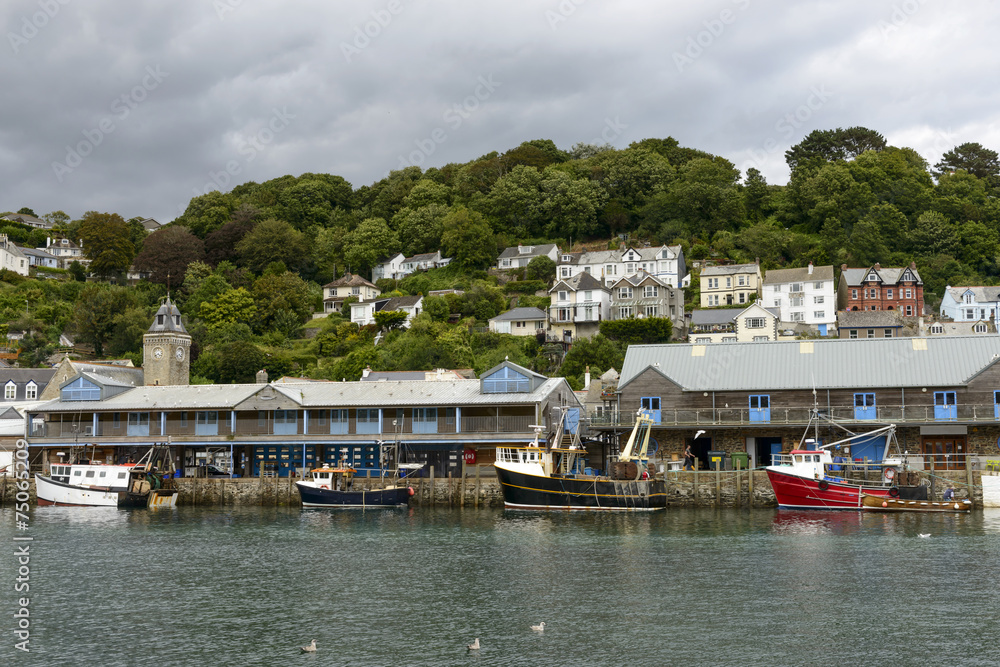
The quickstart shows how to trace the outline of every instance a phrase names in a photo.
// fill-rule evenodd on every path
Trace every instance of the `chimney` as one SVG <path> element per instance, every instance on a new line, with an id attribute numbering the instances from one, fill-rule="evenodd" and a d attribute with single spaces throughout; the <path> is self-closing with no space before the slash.
<path id="1" fill-rule="evenodd" d="M 266 369 L 260 369 L 256 374 L 255 379 L 257 384 L 268 384 L 268 375 Z"/>
<path id="2" fill-rule="evenodd" d="M 362 379 L 369 377 L 370 374 L 372 370 L 369 365 L 364 368 L 362 372 Z"/>
<path id="3" fill-rule="evenodd" d="M 589 386 L 591 382 L 591 375 L 589 365 L 586 368 L 584 376 L 584 386 L 583 388 L 585 391 L 589 389 Z"/>
<path id="4" fill-rule="evenodd" d="M 916 268 L 916 266 L 915 261 L 911 261 L 909 267 L 911 270 L 915 270 Z"/>
<path id="5" fill-rule="evenodd" d="M 847 270 L 848 268 L 847 264 L 842 264 L 841 266 L 841 270 L 842 272 Z"/>
<path id="6" fill-rule="evenodd" d="M 873 268 L 877 271 L 881 270 L 881 268 L 880 263 L 876 262 Z"/>
<path id="7" fill-rule="evenodd" d="M 808 275 L 812 275 L 814 270 L 814 266 L 811 260 L 808 264 Z"/>

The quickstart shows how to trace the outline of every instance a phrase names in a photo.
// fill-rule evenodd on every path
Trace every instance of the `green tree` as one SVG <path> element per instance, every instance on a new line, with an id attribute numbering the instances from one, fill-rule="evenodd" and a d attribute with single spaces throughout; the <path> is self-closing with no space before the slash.
<path id="1" fill-rule="evenodd" d="M 468 270 L 483 269 L 491 265 L 497 259 L 497 248 L 496 241 L 490 226 L 482 216 L 461 206 L 448 214 L 443 221 L 442 243 L 446 255 L 453 257 L 453 261 L 457 266 Z"/>
<path id="2" fill-rule="evenodd" d="M 663 156 L 644 148 L 631 148 L 621 151 L 608 151 L 599 153 L 588 160 L 591 168 L 592 177 L 604 187 L 610 199 L 618 202 L 628 210 L 636 210 L 645 203 L 649 197 L 664 190 L 674 176 L 675 170 Z"/>
<path id="3" fill-rule="evenodd" d="M 267 358 L 262 350 L 255 344 L 245 341 L 236 341 L 218 346 L 218 361 L 217 378 L 218 382 L 223 384 L 238 383 L 242 384 L 255 382 L 257 371 L 267 368 Z"/>
<path id="4" fill-rule="evenodd" d="M 315 293 L 308 283 L 291 271 L 280 274 L 265 273 L 254 284 L 252 293 L 257 309 L 257 330 L 261 332 L 266 331 L 286 313 L 292 313 L 300 325 L 308 320 L 316 309 L 319 296 L 318 287 Z"/>
<path id="5" fill-rule="evenodd" d="M 97 358 L 103 358 L 105 346 L 114 334 L 121 321 L 121 316 L 138 305 L 134 290 L 124 287 L 101 284 L 91 284 L 82 290 L 76 303 L 74 315 L 74 328 L 81 342 L 92 344 Z"/>
<path id="6" fill-rule="evenodd" d="M 544 281 L 548 284 L 555 279 L 556 273 L 556 264 L 550 257 L 543 255 L 539 255 L 531 260 L 526 267 L 526 276 L 528 280 L 533 280 Z"/>
<path id="7" fill-rule="evenodd" d="M 624 360 L 625 346 L 601 333 L 589 338 L 583 338 L 577 339 L 564 358 L 559 369 L 559 375 L 568 378 L 574 378 L 583 374 L 589 365 L 591 372 L 598 375 L 612 368 L 621 369 Z"/>
<path id="8" fill-rule="evenodd" d="M 878 132 L 862 127 L 852 127 L 846 129 L 838 128 L 834 130 L 814 130 L 799 143 L 789 149 L 785 154 L 787 164 L 793 171 L 804 166 L 821 166 L 824 162 L 849 161 L 869 150 L 880 151 L 886 147 L 886 141 Z"/>
<path id="9" fill-rule="evenodd" d="M 183 283 L 187 267 L 193 262 L 204 260 L 204 242 L 189 231 L 185 226 L 169 226 L 152 233 L 146 240 L 140 253 L 135 257 L 134 265 L 138 270 L 151 272 L 150 281 L 159 284 L 167 284 L 169 278 L 171 285 L 178 285 Z"/>
<path id="10" fill-rule="evenodd" d="M 201 238 L 205 238 L 208 234 L 220 228 L 231 220 L 232 213 L 237 208 L 237 199 L 234 195 L 221 193 L 215 189 L 205 194 L 191 199 L 184 213 L 176 219 L 173 223 L 188 227 L 193 233 Z"/>
<path id="11" fill-rule="evenodd" d="M 441 296 L 425 296 L 423 302 L 424 312 L 428 314 L 435 322 L 447 322 L 451 311 L 447 299 Z"/>
<path id="12" fill-rule="evenodd" d="M 449 211 L 446 205 L 436 203 L 431 203 L 416 209 L 408 208 L 401 209 L 393 219 L 393 226 L 397 231 L 402 250 L 406 256 L 435 251 L 440 248 L 441 238 L 443 231 L 443 221 Z"/>
<path id="13" fill-rule="evenodd" d="M 496 224 L 496 229 L 507 228 L 520 229 L 523 235 L 532 235 L 540 232 L 543 215 L 541 208 L 541 189 L 542 176 L 537 169 L 531 166 L 517 165 L 507 174 L 497 180 L 493 185 L 488 195 L 483 201 L 482 210 L 487 213 Z"/>
<path id="14" fill-rule="evenodd" d="M 295 269 L 302 267 L 309 256 L 309 245 L 303 233 L 293 228 L 289 223 L 271 218 L 260 222 L 236 244 L 236 252 L 245 266 L 253 271 L 260 273 L 269 265 L 275 262 L 282 262 L 288 267 Z"/>
<path id="15" fill-rule="evenodd" d="M 939 177 L 945 174 L 963 170 L 980 179 L 987 179 L 1000 175 L 1000 157 L 997 152 L 986 148 L 979 143 L 968 142 L 955 147 L 944 153 L 940 161 L 934 165 L 934 176 Z"/>
<path id="16" fill-rule="evenodd" d="M 385 219 L 378 217 L 372 217 L 364 220 L 353 230 L 346 235 L 344 243 L 344 258 L 353 273 L 370 276 L 371 270 L 380 259 L 389 255 L 399 249 L 399 240 L 397 234 L 390 228 Z"/>
<path id="17" fill-rule="evenodd" d="M 104 279 L 114 275 L 121 274 L 128 270 L 135 255 L 135 248 L 130 238 L 130 229 L 128 223 L 119 215 L 91 211 L 84 214 L 79 225 L 78 233 L 83 245 L 83 253 L 90 261 L 89 270 Z"/>
<path id="18" fill-rule="evenodd" d="M 649 317 L 645 318 L 632 318 L 620 320 L 605 320 L 600 323 L 600 333 L 604 336 L 623 345 L 668 343 L 672 332 L 672 322 L 667 318 Z"/>
<path id="19" fill-rule="evenodd" d="M 234 289 L 230 289 L 209 300 L 202 301 L 200 305 L 199 316 L 203 319 L 211 332 L 231 324 L 252 322 L 257 311 L 257 307 L 250 293 L 245 289 L 241 287 Z"/>
<path id="20" fill-rule="evenodd" d="M 382 330 L 389 331 L 405 327 L 407 319 L 407 313 L 404 311 L 387 311 L 383 310 L 374 313 L 373 317 L 377 326 Z"/>
<path id="21" fill-rule="evenodd" d="M 545 221 L 544 232 L 551 238 L 559 236 L 575 238 L 589 238 L 596 234 L 598 226 L 598 212 L 608 198 L 603 188 L 595 182 L 585 179 L 575 179 L 566 173 L 553 168 L 545 169 L 544 177 L 539 186 L 541 191 L 540 210 Z"/>

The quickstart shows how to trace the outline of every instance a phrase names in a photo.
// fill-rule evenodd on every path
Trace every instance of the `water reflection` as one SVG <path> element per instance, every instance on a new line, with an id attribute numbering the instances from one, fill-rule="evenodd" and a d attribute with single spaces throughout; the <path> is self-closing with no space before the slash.
<path id="1" fill-rule="evenodd" d="M 862 513 L 857 511 L 804 511 L 777 509 L 772 524 L 772 530 L 775 534 L 790 535 L 844 535 L 856 533 L 861 525 Z"/>

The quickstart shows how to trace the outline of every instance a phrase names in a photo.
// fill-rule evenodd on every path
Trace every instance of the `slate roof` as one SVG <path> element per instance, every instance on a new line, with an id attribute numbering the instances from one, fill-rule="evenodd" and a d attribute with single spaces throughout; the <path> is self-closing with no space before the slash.
<path id="1" fill-rule="evenodd" d="M 607 289 L 600 281 L 593 277 L 590 273 L 582 272 L 571 277 L 557 280 L 555 284 L 548 292 L 551 293 L 558 291 L 560 284 L 565 286 L 569 290 L 573 291 L 590 290 L 602 290 L 607 291 Z"/>
<path id="2" fill-rule="evenodd" d="M 740 309 L 701 309 L 691 311 L 690 326 L 705 326 L 729 324 L 743 311 Z"/>
<path id="3" fill-rule="evenodd" d="M 378 311 L 394 311 L 406 307 L 413 307 L 423 298 L 420 294 L 415 296 L 405 296 L 388 298 L 380 308 L 376 307 Z"/>
<path id="4" fill-rule="evenodd" d="M 498 258 L 532 257 L 549 254 L 553 249 L 557 249 L 556 244 L 542 244 L 531 246 L 520 246 L 531 248 L 530 252 L 519 252 L 519 247 L 515 246 L 506 248 L 501 252 Z"/>
<path id="5" fill-rule="evenodd" d="M 159 308 L 148 331 L 150 333 L 187 333 L 183 325 L 180 311 L 171 301 L 168 296 L 166 300 Z"/>
<path id="6" fill-rule="evenodd" d="M 867 268 L 849 268 L 841 270 L 841 275 L 848 286 L 855 286 L 863 284 L 864 280 L 871 270 L 875 270 L 882 280 L 882 284 L 889 285 L 894 285 L 898 283 L 903 272 L 908 269 L 912 272 L 918 284 L 922 284 L 922 281 L 916 269 L 908 267 L 897 268 L 879 267 L 869 267 Z"/>
<path id="7" fill-rule="evenodd" d="M 347 286 L 368 286 L 377 289 L 375 285 L 357 274 L 345 274 L 345 275 L 323 286 L 323 288 Z"/>
<path id="8" fill-rule="evenodd" d="M 970 286 L 968 287 L 949 287 L 947 291 L 957 303 L 961 304 L 963 301 L 963 296 L 967 291 L 972 291 L 975 303 L 995 302 L 1000 301 L 1000 287 L 994 286 Z"/>
<path id="9" fill-rule="evenodd" d="M 731 343 L 724 345 L 633 345 L 628 348 L 623 366 L 619 388 L 624 386 L 650 366 L 688 391 L 757 390 L 950 386 L 961 386 L 1000 358 L 1000 336 L 942 337 L 936 338 L 884 338 L 851 340 L 781 341 L 766 343 Z"/>
<path id="10" fill-rule="evenodd" d="M 837 311 L 838 328 L 870 328 L 903 327 L 903 319 L 899 311 L 881 310 L 877 311 Z"/>
<path id="11" fill-rule="evenodd" d="M 748 264 L 716 265 L 703 268 L 700 275 L 703 276 L 726 275 L 731 275 L 743 273 L 757 273 L 759 270 L 759 265 L 755 263 Z"/>
<path id="12" fill-rule="evenodd" d="M 809 273 L 808 267 L 768 270 L 762 282 L 766 285 L 783 284 L 787 283 L 800 282 L 832 281 L 834 276 L 834 270 L 832 265 L 822 266 L 814 267 L 812 273 Z"/>
<path id="13" fill-rule="evenodd" d="M 490 321 L 517 321 L 540 320 L 548 319 L 546 313 L 537 308 L 531 307 L 519 307 L 505 312 L 491 319 Z"/>

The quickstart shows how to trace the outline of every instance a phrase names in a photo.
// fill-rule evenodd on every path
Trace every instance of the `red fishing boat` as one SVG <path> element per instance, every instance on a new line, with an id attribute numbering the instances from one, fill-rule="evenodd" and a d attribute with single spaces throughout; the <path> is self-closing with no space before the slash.
<path id="1" fill-rule="evenodd" d="M 894 441 L 895 424 L 812 449 L 798 448 L 787 454 L 772 455 L 772 464 L 765 468 L 780 508 L 801 509 L 848 509 L 857 510 L 863 508 L 863 496 L 898 497 L 901 489 L 895 484 L 895 478 L 901 467 L 902 461 L 885 457 Z M 877 461 L 856 461 L 849 456 L 834 456 L 831 450 L 849 447 L 850 443 L 862 438 L 870 440 L 884 436 L 886 445 L 883 454 Z"/>

